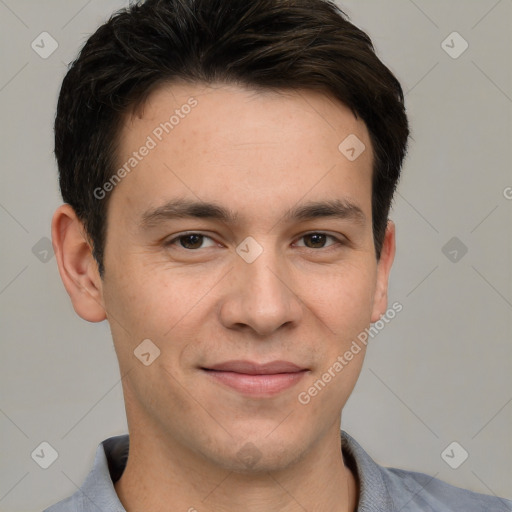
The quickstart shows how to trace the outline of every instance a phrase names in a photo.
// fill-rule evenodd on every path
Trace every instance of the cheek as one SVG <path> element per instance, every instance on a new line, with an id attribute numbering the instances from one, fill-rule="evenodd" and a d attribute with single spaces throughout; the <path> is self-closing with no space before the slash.
<path id="1" fill-rule="evenodd" d="M 179 345 L 187 343 L 187 328 L 197 331 L 199 325 L 198 317 L 205 316 L 205 308 L 211 304 L 212 290 L 219 279 L 216 273 L 196 275 L 189 269 L 186 273 L 176 269 L 167 269 L 126 265 L 121 272 L 111 276 L 104 289 L 105 304 L 112 317 L 111 326 L 113 331 L 132 349 L 144 339 L 149 338 L 160 348 L 168 348 L 172 345 L 173 349 L 179 350 Z"/>
<path id="2" fill-rule="evenodd" d="M 359 264 L 345 266 L 334 271 L 330 270 L 323 275 L 318 275 L 304 284 L 303 293 L 304 301 L 323 322 L 329 327 L 332 334 L 345 340 L 349 337 L 355 335 L 370 323 L 375 285 L 376 271 L 370 264 L 366 266 Z"/>

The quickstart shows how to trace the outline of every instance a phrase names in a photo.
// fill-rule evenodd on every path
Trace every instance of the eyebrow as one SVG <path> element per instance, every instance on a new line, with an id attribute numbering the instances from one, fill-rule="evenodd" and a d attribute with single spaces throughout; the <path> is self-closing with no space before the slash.
<path id="1" fill-rule="evenodd" d="M 166 221 L 183 218 L 195 218 L 215 220 L 234 226 L 239 218 L 238 214 L 229 209 L 215 203 L 182 199 L 169 200 L 163 205 L 147 211 L 142 216 L 141 225 L 142 229 L 152 228 Z M 360 207 L 347 200 L 334 200 L 310 202 L 293 207 L 283 215 L 282 222 L 305 221 L 321 218 L 334 218 L 351 221 L 360 225 L 364 225 L 366 221 L 366 216 Z"/>

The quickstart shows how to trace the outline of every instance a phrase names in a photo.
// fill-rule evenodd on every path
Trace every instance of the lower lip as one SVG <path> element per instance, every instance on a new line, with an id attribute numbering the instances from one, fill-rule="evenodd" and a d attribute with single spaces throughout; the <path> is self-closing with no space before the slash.
<path id="1" fill-rule="evenodd" d="M 260 396 L 271 396 L 283 391 L 293 386 L 297 383 L 304 377 L 306 370 L 290 373 L 252 375 L 225 371 L 205 370 L 211 377 L 245 395 Z"/>

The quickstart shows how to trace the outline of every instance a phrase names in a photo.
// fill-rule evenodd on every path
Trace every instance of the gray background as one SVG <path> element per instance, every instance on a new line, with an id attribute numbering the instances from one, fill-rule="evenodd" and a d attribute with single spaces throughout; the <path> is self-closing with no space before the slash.
<path id="1" fill-rule="evenodd" d="M 414 136 L 392 215 L 397 225 L 397 256 L 392 275 L 390 301 L 403 303 L 403 311 L 372 340 L 362 375 L 344 413 L 343 426 L 381 464 L 426 472 L 455 485 L 512 498 L 512 313 L 512 199 L 511 146 L 512 91 L 511 82 L 511 0 L 387 0 L 341 1 L 354 23 L 370 33 L 378 53 L 402 81 Z M 45 252 L 52 213 L 60 202 L 53 152 L 52 126 L 57 95 L 66 67 L 88 35 L 114 10 L 126 4 L 122 1 L 0 0 L 0 37 L 3 51 L 0 72 L 0 110 L 2 114 L 0 212 L 1 243 L 0 292 L 1 322 L 0 395 L 0 511 L 38 511 L 75 491 L 89 471 L 97 444 L 104 439 L 127 431 L 118 367 L 107 323 L 89 324 L 75 315 L 59 277 L 54 256 Z M 57 450 L 59 457 L 46 471 L 36 464 L 30 454 L 44 440 Z M 470 454 L 458 469 L 450 468 L 440 454 L 454 440 Z M 44 60 L 30 46 L 42 31 L 48 31 L 60 46 Z M 441 45 L 454 30 L 470 45 L 458 58 L 451 57 Z M 452 53 L 460 51 L 462 40 L 447 39 Z M 441 250 L 453 236 L 455 245 Z M 461 457 L 457 447 L 453 458 Z"/>

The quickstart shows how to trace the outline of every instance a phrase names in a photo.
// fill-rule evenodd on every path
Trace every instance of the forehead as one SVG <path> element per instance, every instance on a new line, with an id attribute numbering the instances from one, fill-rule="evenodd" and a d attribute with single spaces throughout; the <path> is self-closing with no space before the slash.
<path id="1" fill-rule="evenodd" d="M 136 158 L 136 164 L 115 190 L 115 195 L 129 194 L 133 206 L 155 207 L 168 201 L 172 197 L 186 197 L 215 202 L 228 202 L 233 211 L 243 210 L 252 202 L 273 200 L 275 209 L 282 204 L 288 208 L 302 199 L 349 199 L 352 203 L 358 194 L 361 210 L 371 208 L 372 151 L 368 132 L 363 121 L 356 119 L 349 108 L 325 94 L 306 90 L 286 91 L 257 90 L 233 85 L 172 84 L 159 87 L 149 96 L 142 109 L 125 117 L 121 132 L 117 158 L 119 167 Z M 358 152 L 356 159 L 347 158 Z"/>
<path id="2" fill-rule="evenodd" d="M 196 135 L 213 134 L 229 136 L 229 140 L 243 142 L 249 135 L 249 142 L 264 142 L 264 132 L 269 134 L 268 141 L 275 141 L 275 130 L 295 122 L 296 134 L 303 134 L 305 138 L 312 140 L 328 131 L 340 137 L 344 133 L 359 133 L 364 138 L 368 135 L 365 123 L 356 117 L 348 107 L 334 98 L 326 92 L 300 89 L 294 90 L 255 88 L 247 86 L 228 84 L 188 84 L 179 82 L 172 84 L 163 84 L 156 88 L 147 98 L 141 106 L 125 116 L 122 137 L 129 142 L 130 136 L 138 129 L 150 130 L 157 139 L 166 134 L 171 134 L 176 138 L 183 130 L 177 129 L 180 124 L 190 126 L 191 122 L 183 122 L 189 117 L 194 119 L 194 127 Z M 171 125 L 169 132 L 159 125 L 167 123 Z M 253 130 L 250 134 L 240 129 L 249 127 Z"/>

